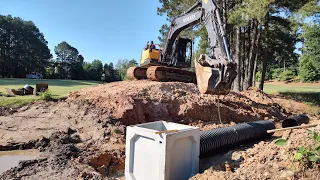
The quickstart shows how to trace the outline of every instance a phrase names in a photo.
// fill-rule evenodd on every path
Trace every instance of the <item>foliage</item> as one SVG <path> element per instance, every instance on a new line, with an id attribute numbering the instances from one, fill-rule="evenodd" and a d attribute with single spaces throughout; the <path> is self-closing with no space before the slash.
<path id="1" fill-rule="evenodd" d="M 102 81 L 107 82 L 111 82 L 116 81 L 118 80 L 116 76 L 116 71 L 113 66 L 113 63 L 107 64 L 106 62 L 103 68 Z"/>
<path id="2" fill-rule="evenodd" d="M 116 65 L 117 73 L 117 79 L 122 80 L 126 80 L 126 76 L 127 70 L 129 67 L 133 67 L 138 65 L 137 61 L 133 59 L 131 60 L 123 59 L 119 59 Z"/>
<path id="3" fill-rule="evenodd" d="M 261 75 L 261 73 L 262 72 L 258 71 L 255 76 L 256 76 L 255 79 L 255 81 L 260 81 Z"/>
<path id="4" fill-rule="evenodd" d="M 43 100 L 49 101 L 52 100 L 52 93 L 48 90 L 47 90 L 43 92 L 40 92 L 40 99 Z"/>
<path id="5" fill-rule="evenodd" d="M 314 144 L 310 146 L 307 147 L 301 146 L 296 149 L 296 151 L 293 156 L 294 160 L 299 161 L 306 166 L 311 168 L 316 165 L 319 164 L 320 164 L 320 137 L 316 131 L 312 131 L 308 130 L 309 138 L 311 138 L 314 142 Z M 276 141 L 275 144 L 280 146 L 284 146 L 287 144 L 287 140 L 281 139 L 280 139 Z"/>
<path id="6" fill-rule="evenodd" d="M 301 57 L 301 60 L 299 64 L 300 68 L 299 74 L 303 82 L 315 81 L 320 80 L 320 33 L 319 28 L 320 30 L 320 24 L 312 24 L 310 25 L 305 25 L 303 34 L 301 35 L 305 40 L 305 47 L 302 49 L 303 53 Z"/>
<path id="7" fill-rule="evenodd" d="M 266 14 L 267 14 L 269 9 L 268 8 L 269 4 L 273 1 L 267 0 L 243 0 L 242 3 L 237 3 L 233 9 L 229 14 L 228 20 L 232 23 L 237 24 L 241 26 L 245 26 L 248 22 L 248 21 L 252 19 L 256 19 L 262 23 L 265 19 Z"/>
<path id="8" fill-rule="evenodd" d="M 297 67 L 298 63 L 298 55 L 295 51 L 297 42 L 302 41 L 298 36 L 298 31 L 294 26 L 293 20 L 297 16 L 293 16 L 307 8 L 308 4 L 315 0 L 285 0 L 281 1 L 269 0 L 241 0 L 243 1 L 233 0 L 229 1 L 223 0 L 215 1 L 219 7 L 222 20 L 225 26 L 230 52 L 233 59 L 239 67 L 237 75 L 238 82 L 242 82 L 239 88 L 243 90 L 252 85 L 255 74 L 255 72 L 263 72 L 259 76 L 264 78 L 255 78 L 263 80 L 271 78 L 271 71 L 275 68 L 280 68 Z M 174 1 L 170 0 L 158 0 L 161 4 L 157 11 L 159 16 L 166 16 L 168 21 L 171 22 L 178 16 L 192 6 L 197 1 L 178 0 Z M 181 32 L 181 36 L 186 36 L 192 39 L 200 38 L 196 55 L 197 59 L 201 53 L 208 53 L 208 35 L 206 29 L 202 26 L 196 26 L 187 29 Z M 159 41 L 164 42 L 169 27 L 168 23 L 161 26 Z M 295 26 L 301 25 L 296 20 Z M 276 78 L 278 78 L 281 72 L 278 72 Z M 316 12 L 313 7 L 313 14 Z M 306 16 L 312 15 L 311 13 Z"/>
<path id="9" fill-rule="evenodd" d="M 313 146 L 309 147 L 299 147 L 294 155 L 294 159 L 302 162 L 307 165 L 312 165 L 312 163 L 319 164 L 320 162 L 320 137 L 317 132 L 308 130 L 310 131 L 308 131 L 310 137 L 312 138 L 315 144 Z"/>
<path id="10" fill-rule="evenodd" d="M 57 65 L 58 70 L 59 78 L 64 79 L 74 79 L 78 80 L 79 79 L 83 79 L 83 75 L 84 73 L 82 65 L 84 61 L 83 55 L 79 55 L 79 53 L 77 49 L 69 44 L 65 41 L 64 41 L 55 46 L 55 47 L 54 51 L 57 56 L 57 60 L 56 58 L 55 62 Z"/>
<path id="11" fill-rule="evenodd" d="M 283 146 L 287 145 L 287 141 L 283 139 L 279 139 L 275 141 L 275 144 L 279 146 Z"/>
<path id="12" fill-rule="evenodd" d="M 44 74 L 46 66 L 49 60 L 52 56 L 49 49 L 47 45 L 49 43 L 45 40 L 44 36 L 37 27 L 32 21 L 26 21 L 18 17 L 13 17 L 10 15 L 6 16 L 0 15 L 0 77 L 25 77 L 27 73 L 38 72 Z"/>
<path id="13" fill-rule="evenodd" d="M 93 80 L 100 81 L 103 71 L 103 65 L 101 61 L 96 59 L 90 63 L 91 62 L 84 62 L 83 66 L 85 79 L 89 80 Z"/>
<path id="14" fill-rule="evenodd" d="M 279 79 L 282 81 L 288 81 L 294 79 L 296 75 L 292 70 L 287 69 L 283 71 L 282 71 L 279 76 Z"/>
<path id="15" fill-rule="evenodd" d="M 276 69 L 272 69 L 272 79 L 277 80 L 279 80 L 280 74 L 282 73 L 283 69 L 281 68 L 274 68 Z"/>

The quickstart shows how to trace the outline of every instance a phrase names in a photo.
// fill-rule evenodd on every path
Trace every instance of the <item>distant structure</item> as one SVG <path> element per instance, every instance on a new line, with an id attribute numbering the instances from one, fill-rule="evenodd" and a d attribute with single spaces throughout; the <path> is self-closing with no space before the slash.
<path id="1" fill-rule="evenodd" d="M 26 74 L 26 78 L 29 79 L 43 79 L 43 75 L 41 73 L 35 72 L 30 73 L 32 74 Z"/>

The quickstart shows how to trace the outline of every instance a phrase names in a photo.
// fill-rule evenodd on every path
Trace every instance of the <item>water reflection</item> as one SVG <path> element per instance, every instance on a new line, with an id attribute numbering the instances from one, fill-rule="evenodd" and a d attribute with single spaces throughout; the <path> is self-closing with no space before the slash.
<path id="1" fill-rule="evenodd" d="M 36 159 L 40 155 L 39 151 L 35 150 L 14 150 L 12 151 L 0 151 L 0 174 L 18 165 L 19 163 L 19 161 L 26 160 Z"/>

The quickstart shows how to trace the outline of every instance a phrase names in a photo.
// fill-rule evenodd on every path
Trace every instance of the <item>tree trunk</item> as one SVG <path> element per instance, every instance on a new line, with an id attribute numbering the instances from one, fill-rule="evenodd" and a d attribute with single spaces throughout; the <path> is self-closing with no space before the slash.
<path id="1" fill-rule="evenodd" d="M 240 89 L 242 92 L 244 83 L 245 75 L 245 65 L 246 51 L 245 44 L 246 42 L 245 33 L 242 33 L 240 35 L 242 34 L 242 39 L 241 37 L 242 42 L 242 46 L 241 50 L 242 54 L 241 63 L 242 63 L 241 78 L 241 82 Z"/>
<path id="2" fill-rule="evenodd" d="M 249 78 L 248 80 L 249 75 L 250 59 L 251 42 L 251 30 L 252 30 L 251 26 L 252 24 L 250 20 L 248 24 L 247 28 L 248 26 L 247 33 L 247 40 L 248 38 L 247 43 L 248 41 L 246 49 L 245 68 L 245 73 L 244 73 L 245 75 L 243 85 L 243 90 L 246 90 L 248 88 L 248 84 Z"/>
<path id="3" fill-rule="evenodd" d="M 256 87 L 256 74 L 257 64 L 259 53 L 260 46 L 261 36 L 261 25 L 258 25 L 258 32 L 257 43 L 255 57 L 254 63 L 253 78 L 253 86 Z"/>
<path id="4" fill-rule="evenodd" d="M 254 19 L 252 22 L 253 23 L 253 27 L 251 47 L 252 47 L 250 52 L 249 59 L 248 76 L 248 80 L 246 85 L 246 89 L 252 86 L 253 83 L 254 67 L 256 55 L 256 52 L 258 44 L 258 24 L 257 20 Z"/>
<path id="5" fill-rule="evenodd" d="M 235 61 L 237 65 L 237 75 L 234 82 L 234 91 L 239 92 L 240 92 L 241 88 L 240 89 L 241 79 L 241 53 L 240 48 L 241 44 L 240 40 L 242 39 L 240 38 L 241 32 L 241 28 L 239 27 L 237 27 L 236 30 L 235 48 Z"/>
<path id="6" fill-rule="evenodd" d="M 265 39 L 266 43 L 265 41 L 266 46 L 264 50 L 264 55 L 262 67 L 262 73 L 260 81 L 259 88 L 261 90 L 263 90 L 265 77 L 266 73 L 268 57 L 268 51 L 269 35 L 268 31 L 269 27 L 268 24 L 269 17 L 269 13 L 267 13 L 267 15 L 265 25 L 265 30 L 266 36 L 265 34 Z"/>
<path id="7" fill-rule="evenodd" d="M 249 62 L 250 52 L 251 46 L 250 48 L 251 43 L 250 45 L 251 39 L 251 23 L 249 20 L 248 29 L 247 35 L 248 37 L 248 42 L 247 40 L 248 44 L 246 54 L 246 74 L 245 81 L 249 80 L 247 79 L 248 77 Z"/>
<path id="8" fill-rule="evenodd" d="M 256 87 L 256 71 L 258 58 L 259 50 L 259 49 L 258 47 L 256 54 L 254 64 L 254 68 L 253 73 L 254 71 L 253 76 L 253 86 Z"/>

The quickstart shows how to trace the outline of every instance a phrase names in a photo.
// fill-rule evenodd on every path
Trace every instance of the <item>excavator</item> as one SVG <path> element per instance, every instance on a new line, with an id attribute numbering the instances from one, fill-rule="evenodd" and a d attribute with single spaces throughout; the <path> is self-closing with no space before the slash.
<path id="1" fill-rule="evenodd" d="M 201 94 L 226 95 L 230 92 L 232 84 L 237 74 L 236 69 L 236 63 L 232 61 L 228 48 L 226 34 L 217 4 L 215 0 L 198 0 L 195 4 L 186 11 L 174 19 L 171 23 L 170 28 L 163 43 L 163 47 L 159 47 L 155 46 L 144 49 L 141 56 L 140 66 L 128 68 L 127 73 L 128 80 L 136 80 L 147 79 L 152 81 L 167 82 L 177 82 L 196 83 Z M 195 72 L 190 71 L 187 69 L 191 67 L 193 42 L 191 39 L 184 37 L 180 37 L 179 34 L 184 30 L 199 24 L 204 25 L 208 34 L 209 54 L 201 54 L 198 59 L 194 58 L 195 64 Z"/>

